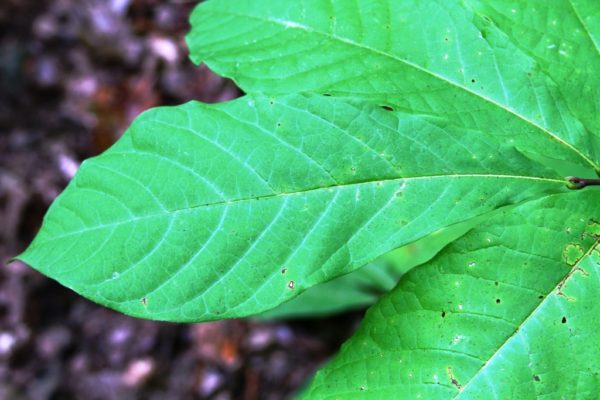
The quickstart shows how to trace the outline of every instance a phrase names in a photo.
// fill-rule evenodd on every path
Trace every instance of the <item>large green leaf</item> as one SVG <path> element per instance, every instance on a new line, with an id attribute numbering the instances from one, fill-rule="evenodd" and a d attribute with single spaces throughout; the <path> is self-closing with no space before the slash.
<path id="1" fill-rule="evenodd" d="M 37 237 L 20 259 L 91 299 L 133 316 L 176 321 L 195 321 L 255 314 L 270 309 L 309 287 L 356 269 L 386 252 L 416 240 L 443 227 L 476 217 L 500 207 L 564 190 L 564 182 L 516 151 L 511 142 L 457 127 L 439 119 L 388 111 L 378 106 L 317 95 L 295 95 L 278 98 L 251 96 L 214 106 L 193 102 L 182 106 L 154 109 L 137 119 L 122 139 L 105 154 L 85 162 L 69 187 L 52 206 Z"/>
<path id="2" fill-rule="evenodd" d="M 359 398 L 379 399 L 402 398 L 443 399 L 522 399 L 541 398 L 596 399 L 600 385 L 600 306 L 597 296 L 600 291 L 600 224 L 595 220 L 600 214 L 597 190 L 556 196 L 523 205 L 508 213 L 503 213 L 476 228 L 449 246 L 428 264 L 416 268 L 404 276 L 397 287 L 371 308 L 356 334 L 343 347 L 339 355 L 318 374 L 306 394 L 310 398 L 328 399 Z"/>
<path id="3" fill-rule="evenodd" d="M 596 95 L 600 86 L 599 32 L 592 24 L 600 18 L 600 4 L 597 0 L 561 1 L 486 1 L 470 6 L 461 1 L 379 0 L 306 0 L 302 2 L 249 0 L 218 0 L 199 4 L 191 19 L 193 28 L 187 39 L 194 62 L 204 62 L 220 74 L 233 78 L 247 92 L 285 93 L 307 91 L 368 99 L 412 112 L 444 116 L 456 124 L 488 134 L 507 135 L 519 132 L 514 145 L 525 151 L 535 152 L 543 148 L 543 156 L 550 160 L 560 160 L 597 169 L 600 150 L 600 97 Z"/>

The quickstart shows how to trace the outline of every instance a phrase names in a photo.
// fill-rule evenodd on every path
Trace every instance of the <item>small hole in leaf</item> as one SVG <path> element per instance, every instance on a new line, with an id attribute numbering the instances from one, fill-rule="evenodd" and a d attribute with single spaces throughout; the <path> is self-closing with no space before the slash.
<path id="1" fill-rule="evenodd" d="M 561 321 L 564 325 L 567 321 L 567 319 L 564 315 L 561 320 Z"/>
<path id="2" fill-rule="evenodd" d="M 385 106 L 380 106 L 385 110 L 390 111 L 394 111 L 394 110 L 391 106 L 383 105 Z"/>
<path id="3" fill-rule="evenodd" d="M 290 281 L 287 286 L 288 286 L 289 289 L 294 289 L 295 285 L 295 282 L 294 281 Z"/>

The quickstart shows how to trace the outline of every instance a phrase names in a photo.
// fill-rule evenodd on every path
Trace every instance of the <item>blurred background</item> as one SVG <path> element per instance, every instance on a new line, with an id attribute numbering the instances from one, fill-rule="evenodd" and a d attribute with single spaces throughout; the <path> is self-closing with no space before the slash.
<path id="1" fill-rule="evenodd" d="M 18 262 L 8 264 L 8 260 L 26 247 L 40 226 L 45 211 L 75 173 L 81 161 L 102 152 L 114 142 L 141 111 L 157 105 L 179 104 L 193 99 L 209 102 L 225 101 L 241 94 L 233 83 L 218 77 L 203 67 L 194 67 L 188 59 L 184 38 L 188 28 L 188 16 L 197 1 L 154 0 L 0 0 L 0 264 L 0 399 L 284 399 L 293 394 L 354 330 L 362 314 L 358 312 L 343 314 L 337 317 L 274 322 L 237 320 L 191 325 L 160 323 L 133 319 L 97 306 Z"/>

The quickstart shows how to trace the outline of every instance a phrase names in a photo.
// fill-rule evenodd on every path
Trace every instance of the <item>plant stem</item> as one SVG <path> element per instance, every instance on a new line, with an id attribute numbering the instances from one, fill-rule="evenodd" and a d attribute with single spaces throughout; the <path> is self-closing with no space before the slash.
<path id="1" fill-rule="evenodd" d="M 569 188 L 571 189 L 575 189 L 576 190 L 584 188 L 588 186 L 600 186 L 600 179 L 590 179 L 574 177 L 568 177 L 567 179 Z"/>

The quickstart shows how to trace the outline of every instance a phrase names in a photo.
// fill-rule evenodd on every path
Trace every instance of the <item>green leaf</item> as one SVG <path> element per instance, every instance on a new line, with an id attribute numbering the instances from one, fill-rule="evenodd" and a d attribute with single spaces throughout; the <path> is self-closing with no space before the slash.
<path id="1" fill-rule="evenodd" d="M 595 398 L 600 382 L 600 336 L 596 333 L 600 322 L 600 303 L 596 300 L 600 289 L 600 255 L 597 217 L 600 213 L 597 190 L 555 196 L 522 205 L 507 213 L 499 214 L 449 246 L 430 262 L 404 275 L 398 286 L 370 309 L 356 334 L 345 344 L 337 357 L 316 376 L 305 396 L 312 398 L 351 398 L 386 399 L 398 397 L 432 399 L 529 398 Z"/>
<path id="2" fill-rule="evenodd" d="M 487 214 L 440 230 L 382 256 L 373 262 L 355 271 L 332 280 L 312 287 L 289 301 L 261 315 L 261 318 L 273 319 L 324 316 L 350 310 L 363 308 L 376 302 L 380 296 L 393 288 L 398 282 L 401 276 L 409 270 L 430 260 L 444 247 L 489 217 Z"/>
<path id="3" fill-rule="evenodd" d="M 322 317 L 350 310 L 362 309 L 376 302 L 381 295 L 393 288 L 406 270 L 403 265 L 397 266 L 382 260 L 377 260 L 361 268 L 346 275 L 341 276 L 330 281 L 313 286 L 296 297 L 258 316 L 262 319 L 285 319 Z"/>
<path id="4" fill-rule="evenodd" d="M 191 17 L 192 30 L 187 39 L 193 62 L 204 62 L 219 74 L 233 78 L 246 92 L 284 93 L 309 91 L 368 99 L 400 109 L 447 118 L 455 124 L 490 135 L 505 136 L 520 132 L 519 136 L 512 139 L 517 147 L 524 149 L 543 149 L 546 157 L 582 165 L 599 171 L 600 135 L 600 98 L 596 94 L 600 85 L 600 59 L 597 46 L 598 28 L 592 28 L 600 13 L 600 2 L 594 0 L 566 1 L 513 1 L 477 2 L 477 7 L 459 1 L 331 0 L 310 0 L 301 2 L 246 0 L 220 0 L 201 3 Z"/>
<path id="5" fill-rule="evenodd" d="M 153 109 L 137 119 L 121 140 L 103 155 L 85 162 L 67 189 L 53 204 L 35 241 L 19 258 L 86 297 L 133 316 L 174 321 L 196 321 L 256 314 L 272 308 L 314 285 L 355 270 L 387 252 L 450 225 L 481 215 L 503 206 L 565 190 L 563 181 L 549 176 L 547 170 L 524 157 L 505 138 L 488 138 L 435 118 L 392 112 L 370 104 L 315 95 L 294 95 L 278 98 L 248 96 L 229 103 L 210 105 L 193 102 L 182 106 Z"/>
<path id="6" fill-rule="evenodd" d="M 595 146 L 595 155 L 600 155 L 600 98 L 597 94 L 600 82 L 600 2 L 593 0 L 533 1 L 511 0 L 471 0 L 467 1 L 481 17 L 493 20 L 496 26 L 508 37 L 514 45 L 534 59 L 553 82 L 560 82 L 559 88 L 561 99 L 567 104 L 569 111 L 579 119 L 587 130 L 594 135 L 590 144 Z"/>

